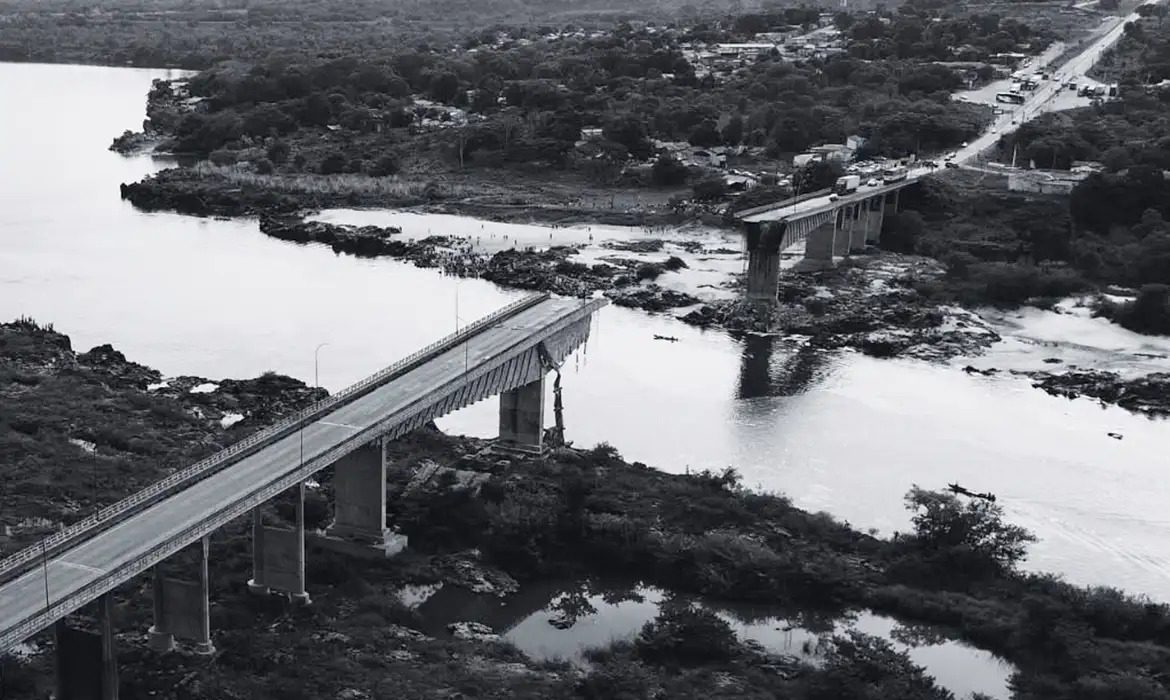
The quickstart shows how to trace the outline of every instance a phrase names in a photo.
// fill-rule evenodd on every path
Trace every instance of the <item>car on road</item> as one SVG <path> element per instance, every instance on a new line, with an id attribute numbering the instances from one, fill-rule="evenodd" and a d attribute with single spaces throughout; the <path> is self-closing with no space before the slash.
<path id="1" fill-rule="evenodd" d="M 946 168 L 954 168 L 956 169 L 960 167 L 958 164 L 952 161 L 948 161 L 944 164 Z"/>
<path id="2" fill-rule="evenodd" d="M 881 184 L 879 180 L 875 178 L 871 178 L 866 182 L 866 186 L 871 187 L 875 187 Z"/>

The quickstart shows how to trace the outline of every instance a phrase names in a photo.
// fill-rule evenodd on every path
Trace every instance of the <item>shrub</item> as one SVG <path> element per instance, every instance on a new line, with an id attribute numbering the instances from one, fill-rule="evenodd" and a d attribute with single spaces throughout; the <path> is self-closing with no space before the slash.
<path id="1" fill-rule="evenodd" d="M 254 162 L 254 168 L 257 173 L 266 175 L 274 173 L 274 165 L 272 161 L 266 158 L 262 158 Z"/>
<path id="2" fill-rule="evenodd" d="M 345 169 L 346 163 L 345 157 L 341 154 L 336 153 L 325 157 L 320 164 L 319 170 L 321 174 L 339 174 Z"/>
<path id="3" fill-rule="evenodd" d="M 214 165 L 223 166 L 235 164 L 237 161 L 237 154 L 233 151 L 232 151 L 222 149 L 213 151 L 209 155 L 209 159 Z"/>
<path id="4" fill-rule="evenodd" d="M 686 604 L 668 602 L 663 605 L 657 618 L 644 626 L 635 643 L 636 649 L 640 657 L 654 663 L 679 664 L 685 666 L 724 662 L 739 655 L 741 648 L 735 633 L 729 624 L 708 610 Z"/>
<path id="5" fill-rule="evenodd" d="M 393 175 L 399 172 L 399 164 L 397 158 L 392 154 L 384 154 L 376 160 L 370 170 L 370 174 L 377 177 L 383 177 Z"/>
<path id="6" fill-rule="evenodd" d="M 688 268 L 688 264 L 680 258 L 676 256 L 671 256 L 663 263 L 663 267 L 668 271 L 677 271 L 681 269 Z"/>
<path id="7" fill-rule="evenodd" d="M 678 186 L 686 183 L 689 174 L 686 166 L 672 156 L 664 155 L 656 159 L 652 167 L 651 176 L 653 184 L 659 186 Z"/>
<path id="8" fill-rule="evenodd" d="M 1008 573 L 1026 557 L 1028 544 L 1036 541 L 1036 537 L 1024 528 L 1003 522 L 1003 507 L 984 499 L 974 498 L 964 504 L 954 494 L 929 491 L 914 486 L 906 496 L 906 506 L 913 514 L 911 518 L 915 531 L 911 537 L 903 540 L 904 545 L 923 557 L 927 564 L 952 576 L 976 577 Z"/>
<path id="9" fill-rule="evenodd" d="M 1162 284 L 1150 284 L 1142 287 L 1137 298 L 1133 301 L 1115 305 L 1107 302 L 1098 311 L 1128 329 L 1140 333 L 1170 335 L 1170 286 Z"/>
<path id="10" fill-rule="evenodd" d="M 727 194 L 727 187 L 723 178 L 719 177 L 705 179 L 693 185 L 693 195 L 695 200 L 700 201 L 712 201 L 724 198 Z"/>
<path id="11" fill-rule="evenodd" d="M 655 263 L 646 263 L 639 265 L 636 271 L 636 276 L 638 280 L 651 280 L 655 279 L 662 274 L 665 270 L 663 265 Z"/>

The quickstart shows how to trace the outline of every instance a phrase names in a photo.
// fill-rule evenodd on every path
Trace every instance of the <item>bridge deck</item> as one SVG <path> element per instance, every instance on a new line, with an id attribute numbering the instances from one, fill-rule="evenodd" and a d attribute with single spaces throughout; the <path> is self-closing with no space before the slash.
<path id="1" fill-rule="evenodd" d="M 833 200 L 828 195 L 797 201 L 779 202 L 764 211 L 764 206 L 755 208 L 749 215 L 741 217 L 741 221 L 748 222 L 780 221 L 785 220 L 793 221 L 825 211 L 839 208 L 845 205 L 901 189 L 914 183 L 926 173 L 915 169 L 905 180 L 892 183 L 884 183 L 871 187 L 863 185 L 856 191 Z"/>
<path id="2" fill-rule="evenodd" d="M 294 473 L 300 465 L 323 455 L 353 436 L 427 399 L 437 386 L 461 379 L 467 366 L 474 371 L 479 365 L 509 352 L 513 347 L 581 309 L 582 301 L 552 298 L 504 320 L 369 393 L 318 418 L 303 429 L 303 436 L 293 433 L 205 479 L 58 554 L 50 556 L 45 566 L 38 565 L 0 587 L 0 650 L 21 640 L 11 638 L 14 629 L 46 608 L 46 572 L 49 598 L 53 603 L 84 588 L 107 573 L 144 556 L 164 544 L 182 536 L 184 532 L 230 502 L 241 500 L 282 476 Z"/>

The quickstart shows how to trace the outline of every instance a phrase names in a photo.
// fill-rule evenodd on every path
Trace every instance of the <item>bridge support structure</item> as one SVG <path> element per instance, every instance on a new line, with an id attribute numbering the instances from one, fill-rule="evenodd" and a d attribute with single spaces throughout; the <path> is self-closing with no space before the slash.
<path id="1" fill-rule="evenodd" d="M 248 581 L 248 588 L 253 593 L 266 594 L 274 590 L 288 595 L 293 602 L 307 605 L 312 601 L 305 588 L 304 480 L 293 487 L 296 494 L 296 521 L 293 528 L 270 527 L 263 524 L 262 512 L 259 507 L 253 509 L 253 578 Z"/>
<path id="2" fill-rule="evenodd" d="M 56 672 L 57 700 L 117 700 L 119 696 L 118 670 L 114 640 L 112 594 L 106 593 L 96 600 L 97 632 L 92 632 L 69 627 L 65 619 L 58 620 L 54 627 L 56 642 Z"/>
<path id="3" fill-rule="evenodd" d="M 779 280 L 780 258 L 785 225 L 783 222 L 755 222 L 747 224 L 746 244 L 748 257 L 747 280 L 747 294 L 749 299 L 774 301 Z"/>
<path id="4" fill-rule="evenodd" d="M 386 465 L 382 440 L 376 440 L 343 457 L 334 464 L 333 482 L 334 498 L 334 522 L 326 531 L 326 535 L 378 545 L 384 542 L 388 533 L 386 526 Z"/>
<path id="5" fill-rule="evenodd" d="M 809 272 L 830 269 L 834 266 L 835 241 L 837 234 L 837 216 L 830 218 L 809 232 L 806 242 L 804 259 L 797 266 L 798 271 Z"/>
<path id="6" fill-rule="evenodd" d="M 855 222 L 853 217 L 855 212 L 853 205 L 847 205 L 837 210 L 834 218 L 836 222 L 833 244 L 833 256 L 838 257 L 845 257 L 849 255 L 851 233 Z"/>
<path id="7" fill-rule="evenodd" d="M 544 448 L 543 439 L 544 395 L 545 379 L 542 372 L 538 379 L 513 389 L 501 392 L 499 407 L 499 439 L 497 445 L 505 449 L 537 454 L 542 453 Z"/>
<path id="8" fill-rule="evenodd" d="M 163 563 L 156 564 L 153 570 L 153 604 L 154 622 L 148 631 L 150 648 L 160 652 L 172 651 L 176 637 L 194 642 L 193 651 L 198 654 L 212 654 L 214 650 L 210 634 L 209 601 L 209 537 L 204 535 L 200 543 L 199 571 L 198 582 L 166 577 L 162 568 Z"/>

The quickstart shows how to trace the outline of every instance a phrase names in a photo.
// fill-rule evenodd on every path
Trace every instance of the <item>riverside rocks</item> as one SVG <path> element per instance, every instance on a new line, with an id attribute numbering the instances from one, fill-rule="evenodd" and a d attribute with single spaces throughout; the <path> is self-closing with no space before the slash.
<path id="1" fill-rule="evenodd" d="M 776 303 L 747 300 L 727 300 L 709 303 L 681 317 L 684 322 L 704 327 L 717 326 L 736 331 L 810 336 L 813 346 L 828 348 L 852 347 L 875 357 L 907 356 L 928 359 L 945 359 L 959 355 L 978 354 L 1000 337 L 975 314 L 956 307 L 940 307 L 914 290 L 915 283 L 943 274 L 941 266 L 928 258 L 887 254 L 858 259 L 829 271 L 807 275 L 788 274 L 780 276 Z"/>
<path id="2" fill-rule="evenodd" d="M 1128 410 L 1154 416 L 1170 416 L 1170 373 L 1153 373 L 1137 378 L 1125 379 L 1115 372 L 1091 371 L 1073 371 L 1057 374 L 1039 372 L 1030 374 L 1034 381 L 1033 385 L 1053 395 L 1074 398 L 1085 396 L 1095 398 L 1104 403 L 1116 404 Z"/>

